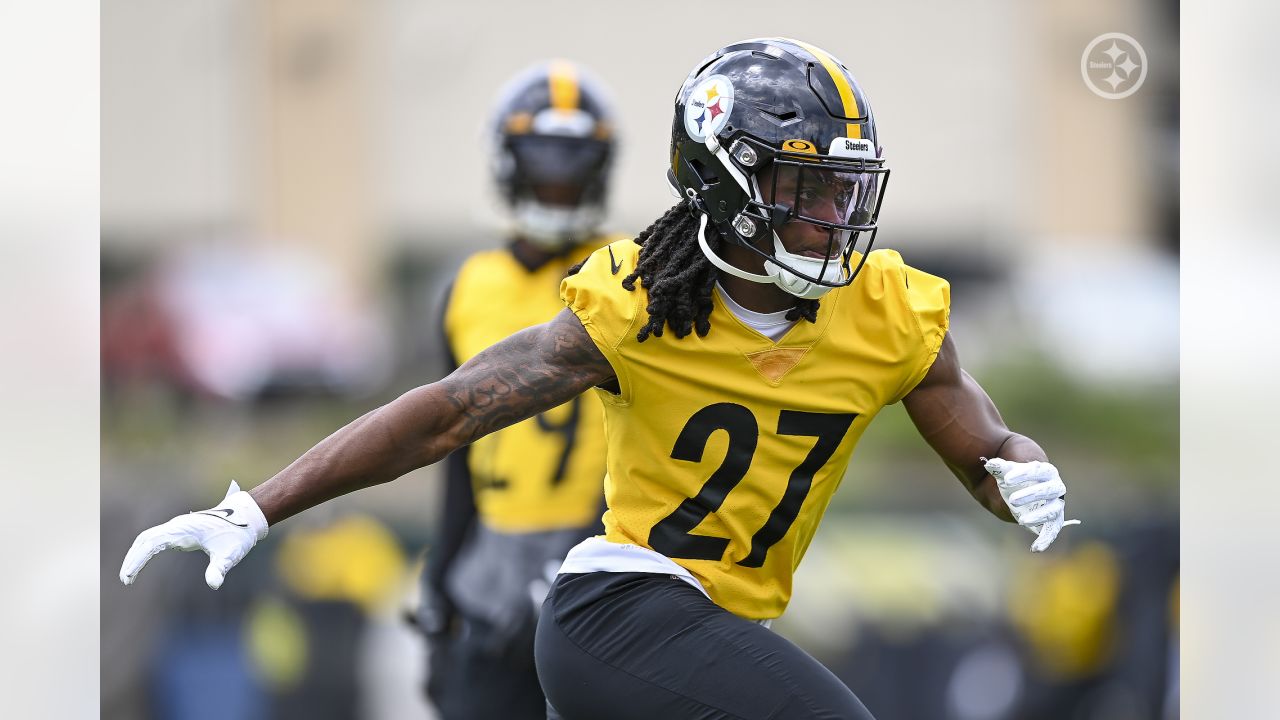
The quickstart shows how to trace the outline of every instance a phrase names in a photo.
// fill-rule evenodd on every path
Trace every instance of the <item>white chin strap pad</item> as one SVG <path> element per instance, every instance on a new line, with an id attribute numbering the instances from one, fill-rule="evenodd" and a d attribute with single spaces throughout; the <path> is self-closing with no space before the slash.
<path id="1" fill-rule="evenodd" d="M 824 259 L 792 254 L 786 251 L 775 231 L 773 235 L 774 245 L 774 257 L 805 274 L 818 278 L 827 283 L 835 284 L 843 281 L 846 277 L 840 259 Z M 831 290 L 832 286 L 812 282 L 799 277 L 792 272 L 772 262 L 766 262 L 766 268 L 773 274 L 778 285 L 789 293 L 803 299 L 817 299 Z"/>

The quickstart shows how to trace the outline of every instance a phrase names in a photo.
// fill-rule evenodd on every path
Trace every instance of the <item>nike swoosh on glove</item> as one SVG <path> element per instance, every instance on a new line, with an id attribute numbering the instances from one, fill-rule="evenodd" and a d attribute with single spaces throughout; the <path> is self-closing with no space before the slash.
<path id="1" fill-rule="evenodd" d="M 267 520 L 249 493 L 240 490 L 236 482 L 232 481 L 226 496 L 217 507 L 178 516 L 163 524 L 147 529 L 138 535 L 125 557 L 119 575 L 121 582 L 130 586 L 150 559 L 167 548 L 184 551 L 203 550 L 208 556 L 210 561 L 205 573 L 205 580 L 210 588 L 217 589 L 223 584 L 226 575 L 268 532 Z"/>
<path id="2" fill-rule="evenodd" d="M 999 458 L 983 459 L 985 468 L 995 479 L 1001 495 L 1017 522 L 1038 536 L 1030 548 L 1032 552 L 1043 552 L 1052 544 L 1064 526 L 1080 524 L 1080 520 L 1065 520 L 1065 500 L 1066 488 L 1055 466 L 1043 461 L 1013 462 Z"/>

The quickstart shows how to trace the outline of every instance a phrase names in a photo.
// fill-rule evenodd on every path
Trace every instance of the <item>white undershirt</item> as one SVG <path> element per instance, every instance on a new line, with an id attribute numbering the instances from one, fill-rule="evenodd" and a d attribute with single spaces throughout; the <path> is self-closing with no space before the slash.
<path id="1" fill-rule="evenodd" d="M 786 319 L 787 310 L 770 313 L 760 313 L 744 308 L 731 298 L 727 291 L 717 282 L 716 289 L 727 308 L 741 321 L 775 343 L 794 325 L 796 321 Z"/>
<path id="2" fill-rule="evenodd" d="M 685 581 L 709 597 L 707 591 L 695 577 L 686 569 L 660 553 L 637 545 L 610 542 L 603 536 L 594 536 L 585 540 L 570 550 L 560 569 L 560 573 L 619 572 L 639 572 L 671 575 Z"/>
<path id="3" fill-rule="evenodd" d="M 610 542 L 603 536 L 595 536 L 586 539 L 570 550 L 559 571 L 562 574 L 604 572 L 635 572 L 667 575 L 688 583 L 710 599 L 710 595 L 698 580 L 686 569 L 660 553 L 637 545 Z M 751 621 L 768 628 L 772 623 L 771 618 Z"/>

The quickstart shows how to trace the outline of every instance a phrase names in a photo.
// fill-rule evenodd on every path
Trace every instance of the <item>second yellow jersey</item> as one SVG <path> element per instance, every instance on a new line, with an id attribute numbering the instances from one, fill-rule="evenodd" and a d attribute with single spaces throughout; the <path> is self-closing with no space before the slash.
<path id="1" fill-rule="evenodd" d="M 588 393 L 565 404 L 476 441 L 467 450 L 478 516 L 490 527 L 503 532 L 520 533 L 589 526 L 600 518 L 605 449 L 601 403 L 594 394 Z M 448 298 L 443 327 L 455 360 L 461 364 L 489 346 L 525 328 L 548 321 L 565 308 L 556 291 L 569 266 L 581 261 L 607 240 L 602 239 L 529 271 L 507 250 L 486 251 L 471 256 L 459 270 Z"/>
<path id="2" fill-rule="evenodd" d="M 925 376 L 939 349 L 948 324 L 949 285 L 943 280 L 905 265 L 896 251 L 873 251 L 853 284 L 823 296 L 816 323 L 800 320 L 775 343 L 746 325 L 727 309 L 716 288 L 708 335 L 676 338 L 670 330 L 639 343 L 635 335 L 646 318 L 647 296 L 639 282 L 631 293 L 619 284 L 636 266 L 639 247 L 628 239 L 595 251 L 579 273 L 563 281 L 560 293 L 617 373 L 619 394 L 596 390 L 604 402 L 608 447 L 606 537 L 612 542 L 637 544 L 661 553 L 690 571 L 720 606 L 749 619 L 775 618 L 783 612 L 791 596 L 792 578 L 865 428 L 883 406 L 899 401 Z"/>

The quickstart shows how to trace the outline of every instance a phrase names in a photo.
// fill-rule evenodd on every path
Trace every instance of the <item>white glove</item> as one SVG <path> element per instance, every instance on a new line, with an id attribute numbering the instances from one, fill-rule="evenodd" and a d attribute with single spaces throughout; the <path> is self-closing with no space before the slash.
<path id="1" fill-rule="evenodd" d="M 175 549 L 184 551 L 203 550 L 211 559 L 205 573 L 205 580 L 210 588 L 217 589 L 222 585 L 226 575 L 268 532 L 267 520 L 249 493 L 240 490 L 236 482 L 232 481 L 226 496 L 216 508 L 180 515 L 161 525 L 153 527 L 140 533 L 126 555 L 119 576 L 122 584 L 131 585 L 141 570 L 153 556 L 166 549 Z"/>
<path id="2" fill-rule="evenodd" d="M 1017 522 L 1038 536 L 1031 547 L 1031 552 L 1042 552 L 1050 546 L 1064 526 L 1079 524 L 1079 520 L 1065 520 L 1065 486 L 1055 466 L 1050 463 L 1038 461 L 1024 462 L 1013 462 L 998 458 L 987 460 L 983 458 L 986 470 L 995 478 L 1001 495 Z"/>

